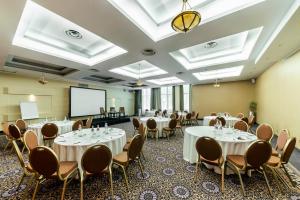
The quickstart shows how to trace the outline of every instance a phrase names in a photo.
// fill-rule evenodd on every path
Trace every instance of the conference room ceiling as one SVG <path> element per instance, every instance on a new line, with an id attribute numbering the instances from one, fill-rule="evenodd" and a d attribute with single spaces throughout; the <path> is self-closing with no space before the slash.
<path id="1" fill-rule="evenodd" d="M 37 77 L 41 76 L 41 72 L 32 68 L 15 67 L 8 64 L 12 57 L 20 57 L 26 60 L 33 60 L 42 64 L 46 63 L 56 66 L 62 66 L 73 70 L 63 75 L 45 74 L 46 78 L 131 88 L 135 88 L 134 83 L 140 77 L 145 85 L 152 87 L 160 86 L 164 84 L 180 84 L 184 83 L 197 84 L 213 83 L 217 77 L 227 76 L 219 78 L 220 82 L 246 80 L 257 77 L 271 65 L 286 58 L 300 48 L 300 29 L 299 25 L 300 17 L 300 0 L 254 0 L 232 1 L 228 2 L 223 0 L 190 0 L 190 5 L 200 12 L 202 16 L 202 21 L 198 27 L 186 34 L 180 34 L 173 31 L 170 24 L 173 16 L 181 11 L 181 0 L 176 1 L 144 0 L 103 0 L 99 1 L 91 0 L 69 0 L 59 1 L 35 0 L 31 2 L 23 0 L 2 0 L 0 8 L 0 35 L 1 39 L 0 54 L 1 70 L 11 71 L 26 76 Z M 232 72 L 236 68 L 240 74 Z M 144 50 L 153 48 L 154 52 Z M 104 77 L 109 77 L 111 81 L 107 81 Z M 147 56 L 145 52 L 153 55 Z"/>

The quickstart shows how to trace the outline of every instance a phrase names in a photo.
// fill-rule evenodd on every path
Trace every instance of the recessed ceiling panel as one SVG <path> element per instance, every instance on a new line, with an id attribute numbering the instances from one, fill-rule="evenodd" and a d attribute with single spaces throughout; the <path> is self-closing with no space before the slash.
<path id="1" fill-rule="evenodd" d="M 170 55 L 184 67 L 189 70 L 203 67 L 234 62 L 247 60 L 249 57 L 262 30 L 262 27 L 250 30 L 236 34 L 203 43 L 190 47 L 178 50 L 170 53 Z"/>
<path id="2" fill-rule="evenodd" d="M 181 12 L 182 6 L 182 0 L 107 0 L 143 31 L 153 40 L 156 41 L 166 38 L 177 33 L 171 28 L 171 22 L 174 17 Z M 200 25 L 219 18 L 237 11 L 265 1 L 266 0 L 198 0 L 188 0 L 189 4 L 191 5 L 192 9 L 197 10 L 201 14 L 202 18 Z"/>
<path id="3" fill-rule="evenodd" d="M 124 66 L 116 68 L 110 70 L 110 72 L 116 73 L 121 75 L 131 77 L 136 79 L 143 78 L 160 75 L 164 74 L 168 73 L 167 72 L 152 64 L 144 60 Z"/>
<path id="4" fill-rule="evenodd" d="M 184 81 L 174 76 L 172 77 L 163 78 L 157 79 L 147 80 L 147 82 L 149 82 L 159 85 L 164 85 L 175 84 L 184 83 Z"/>
<path id="5" fill-rule="evenodd" d="M 127 51 L 102 38 L 95 34 L 52 12 L 32 1 L 28 0 L 26 4 L 16 32 L 13 41 L 13 45 L 19 46 L 25 48 L 62 58 L 83 64 L 91 66 L 111 58 L 127 52 Z"/>
<path id="6" fill-rule="evenodd" d="M 210 80 L 215 79 L 226 78 L 240 76 L 241 73 L 244 67 L 245 66 L 236 66 L 238 67 L 233 67 L 220 69 L 207 71 L 202 72 L 194 73 L 193 74 L 197 79 L 201 81 L 204 80 Z"/>

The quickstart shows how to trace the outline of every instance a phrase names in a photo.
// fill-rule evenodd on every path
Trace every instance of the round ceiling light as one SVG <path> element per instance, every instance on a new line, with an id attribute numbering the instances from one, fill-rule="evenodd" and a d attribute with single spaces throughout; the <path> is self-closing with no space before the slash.
<path id="1" fill-rule="evenodd" d="M 189 6 L 191 10 L 191 7 L 188 3 L 188 0 L 183 0 L 182 12 L 177 15 L 172 21 L 171 25 L 173 29 L 177 32 L 185 33 L 188 32 L 197 26 L 198 26 L 201 21 L 201 17 L 200 13 L 196 11 L 190 10 L 187 10 L 186 5 L 189 5 Z"/>
<path id="2" fill-rule="evenodd" d="M 66 35 L 72 38 L 78 39 L 82 39 L 82 37 L 83 37 L 81 33 L 75 30 L 70 29 L 65 31 Z"/>
<path id="3" fill-rule="evenodd" d="M 144 49 L 140 52 L 144 55 L 147 56 L 152 56 L 156 54 L 156 51 L 153 49 Z"/>
<path id="4" fill-rule="evenodd" d="M 218 44 L 217 42 L 211 41 L 213 42 L 209 42 L 204 45 L 204 48 L 208 48 L 207 49 L 216 47 Z"/>

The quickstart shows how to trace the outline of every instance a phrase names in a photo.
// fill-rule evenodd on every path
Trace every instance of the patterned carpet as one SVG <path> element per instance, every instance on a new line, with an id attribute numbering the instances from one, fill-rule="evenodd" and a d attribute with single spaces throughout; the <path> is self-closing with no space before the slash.
<path id="1" fill-rule="evenodd" d="M 121 171 L 118 169 L 113 169 L 113 176 L 115 199 L 138 199 L 142 200 L 171 199 L 237 199 L 289 199 L 293 200 L 300 199 L 300 195 L 299 190 L 291 190 L 285 187 L 281 193 L 277 187 L 276 182 L 269 172 L 268 175 L 273 191 L 274 197 L 272 198 L 268 195 L 267 188 L 262 175 L 259 173 L 253 173 L 252 177 L 243 176 L 247 197 L 244 198 L 241 194 L 239 181 L 237 175 L 230 175 L 225 177 L 225 191 L 223 195 L 220 191 L 220 175 L 212 172 L 204 167 L 201 167 L 201 175 L 196 185 L 193 181 L 195 166 L 190 164 L 182 159 L 182 155 L 183 137 L 179 134 L 175 137 L 171 137 L 169 142 L 165 139 L 160 139 L 157 143 L 152 139 L 148 139 L 144 147 L 144 153 L 147 161 L 142 160 L 145 166 L 145 179 L 143 179 L 139 171 L 138 165 L 134 163 L 128 168 L 128 175 L 130 183 L 130 192 L 126 192 L 125 185 Z M 27 186 L 28 179 L 25 180 L 19 191 L 15 191 L 15 187 L 20 179 L 22 172 L 14 152 L 6 151 L 1 150 L 0 157 L 0 199 L 31 199 L 33 186 Z M 110 199 L 109 184 L 107 177 L 93 177 L 86 180 L 84 185 L 85 199 Z M 44 183 L 37 194 L 37 199 L 43 199 L 52 200 L 60 198 L 62 183 L 52 180 Z M 79 199 L 80 191 L 80 186 L 79 181 L 73 180 L 67 187 L 65 198 L 71 200 Z M 113 126 L 120 128 L 125 129 L 128 137 L 131 137 L 132 129 L 131 123 L 125 123 Z M 299 180 L 299 176 L 294 178 Z"/>

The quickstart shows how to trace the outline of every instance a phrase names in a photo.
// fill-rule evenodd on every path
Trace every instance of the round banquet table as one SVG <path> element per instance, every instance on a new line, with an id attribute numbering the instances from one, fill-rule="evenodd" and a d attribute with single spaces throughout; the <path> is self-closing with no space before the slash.
<path id="1" fill-rule="evenodd" d="M 257 137 L 250 133 L 237 130 L 229 128 L 224 128 L 221 130 L 217 130 L 213 127 L 205 126 L 197 126 L 191 127 L 185 129 L 184 141 L 183 148 L 183 159 L 191 163 L 196 163 L 198 159 L 198 154 L 195 145 L 198 138 L 201 137 L 206 136 L 214 138 L 221 146 L 224 159 L 226 159 L 226 155 L 234 154 L 235 155 L 244 155 L 248 147 L 251 143 L 257 139 Z M 209 168 L 214 168 L 215 172 L 220 173 L 220 168 L 205 164 Z M 229 173 L 233 173 L 227 167 Z"/>
<path id="2" fill-rule="evenodd" d="M 105 128 L 100 128 L 99 130 L 95 129 L 92 132 L 92 129 L 84 129 L 80 131 L 74 131 L 66 133 L 57 137 L 54 141 L 53 148 L 58 157 L 59 161 L 77 161 L 80 171 L 81 169 L 81 159 L 84 152 L 90 147 L 97 144 L 104 144 L 108 146 L 111 151 L 113 156 L 122 152 L 123 148 L 126 143 L 126 135 L 124 130 L 116 128 L 109 128 L 106 134 L 105 132 Z"/>
<path id="3" fill-rule="evenodd" d="M 230 116 L 228 117 L 224 117 L 224 118 L 226 121 L 226 127 L 233 127 L 233 126 L 235 123 L 236 122 L 242 119 L 239 118 Z M 204 116 L 203 121 L 203 126 L 209 126 L 209 124 L 210 120 L 214 119 L 218 116 Z"/>
<path id="4" fill-rule="evenodd" d="M 157 129 L 159 130 L 158 137 L 163 137 L 162 130 L 164 127 L 168 127 L 169 123 L 170 119 L 171 120 L 170 118 L 158 117 L 142 117 L 144 118 L 140 118 L 140 121 L 144 124 L 142 125 L 147 126 L 146 124 L 148 119 L 152 118 L 155 119 L 156 123 L 157 123 Z"/>
<path id="5" fill-rule="evenodd" d="M 33 131 L 37 134 L 38 142 L 39 145 L 43 145 L 43 137 L 41 131 L 42 128 L 45 123 L 53 123 L 57 125 L 58 129 L 58 135 L 59 135 L 72 131 L 72 126 L 74 122 L 75 121 L 54 121 L 52 122 L 44 122 L 32 124 L 28 125 L 28 129 Z"/>

